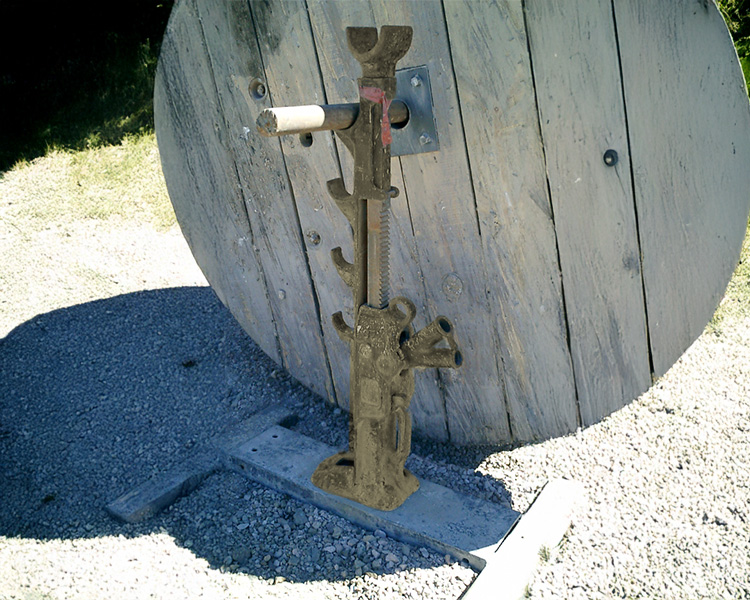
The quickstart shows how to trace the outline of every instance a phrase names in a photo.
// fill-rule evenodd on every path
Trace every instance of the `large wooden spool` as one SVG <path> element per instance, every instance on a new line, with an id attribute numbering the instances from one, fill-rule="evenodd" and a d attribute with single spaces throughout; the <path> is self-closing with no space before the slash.
<path id="1" fill-rule="evenodd" d="M 164 39 L 155 90 L 156 131 L 167 185 L 181 227 L 198 262 L 217 294 L 262 349 L 312 390 L 346 408 L 348 399 L 348 349 L 334 333 L 329 315 L 350 305 L 350 295 L 334 269 L 328 252 L 335 246 L 350 247 L 349 226 L 326 192 L 325 181 L 352 171 L 348 156 L 327 132 L 314 133 L 311 147 L 292 135 L 280 140 L 260 137 L 254 123 L 261 110 L 270 106 L 356 102 L 359 68 L 346 46 L 345 26 L 411 25 L 415 30 L 413 46 L 399 67 L 428 66 L 441 150 L 393 159 L 394 184 L 403 192 L 393 203 L 392 290 L 416 301 L 421 327 L 440 313 L 452 319 L 465 359 L 462 369 L 420 372 L 412 407 L 415 427 L 433 438 L 461 443 L 503 443 L 546 439 L 596 422 L 644 392 L 704 330 L 735 267 L 747 223 L 750 194 L 750 108 L 735 50 L 718 10 L 710 0 L 448 1 L 394 2 L 180 0 L 175 7 Z M 602 158 L 608 149 L 616 150 L 619 162 L 609 167 Z"/>

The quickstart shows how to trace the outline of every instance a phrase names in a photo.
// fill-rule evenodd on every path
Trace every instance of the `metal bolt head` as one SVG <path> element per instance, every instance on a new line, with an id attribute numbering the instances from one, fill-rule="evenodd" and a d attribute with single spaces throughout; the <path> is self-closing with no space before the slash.
<path id="1" fill-rule="evenodd" d="M 608 149 L 603 156 L 603 160 L 606 165 L 611 167 L 616 165 L 618 161 L 618 155 L 616 151 L 612 149 Z"/>
<path id="2" fill-rule="evenodd" d="M 319 233 L 315 231 L 310 231 L 308 234 L 308 238 L 311 244 L 315 246 L 319 245 L 321 242 L 321 237 Z"/>
<path id="3" fill-rule="evenodd" d="M 427 145 L 432 143 L 433 141 L 430 135 L 425 132 L 424 132 L 420 135 L 419 139 L 419 143 L 422 145 Z"/>
<path id="4" fill-rule="evenodd" d="M 265 82 L 258 78 L 254 78 L 249 85 L 249 92 L 252 98 L 257 101 L 263 100 L 267 94 L 267 90 Z"/>
<path id="5" fill-rule="evenodd" d="M 286 294 L 285 290 L 281 289 L 280 288 L 277 292 L 277 295 L 280 300 L 284 300 L 286 298 Z"/>
<path id="6" fill-rule="evenodd" d="M 418 87 L 422 85 L 422 80 L 420 76 L 419 75 L 415 75 L 410 78 L 410 82 L 412 87 Z"/>

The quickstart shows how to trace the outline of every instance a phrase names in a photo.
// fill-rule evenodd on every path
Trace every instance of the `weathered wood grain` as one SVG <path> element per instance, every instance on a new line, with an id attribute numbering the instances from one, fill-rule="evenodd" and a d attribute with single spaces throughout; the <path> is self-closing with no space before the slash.
<path id="1" fill-rule="evenodd" d="M 652 356 L 655 375 L 661 376 L 702 332 L 722 296 L 736 264 L 746 229 L 750 194 L 750 110 L 738 60 L 721 15 L 713 2 L 702 0 L 676 0 L 656 3 L 645 0 L 614 0 L 614 5 L 620 50 L 632 156 Z"/>
<path id="2" fill-rule="evenodd" d="M 697 0 L 654 3 L 643 0 L 549 0 L 340 1 L 180 0 L 176 5 L 163 43 L 155 90 L 156 129 L 165 176 L 178 219 L 198 263 L 221 299 L 261 347 L 307 386 L 348 406 L 348 348 L 333 334 L 329 314 L 342 308 L 351 320 L 350 296 L 332 265 L 328 251 L 339 244 L 350 254 L 350 230 L 324 188 L 341 171 L 350 182 L 351 156 L 326 133 L 313 134 L 313 146 L 304 147 L 295 135 L 280 142 L 257 135 L 254 117 L 268 105 L 356 102 L 359 67 L 346 46 L 346 26 L 412 25 L 415 31 L 413 47 L 398 67 L 426 65 L 430 72 L 441 151 L 393 160 L 393 183 L 402 193 L 392 204 L 392 290 L 413 300 L 418 308 L 417 328 L 443 313 L 453 322 L 465 359 L 462 369 L 420 372 L 412 405 L 416 428 L 430 437 L 458 442 L 521 442 L 563 434 L 596 421 L 635 398 L 650 382 L 649 351 L 655 375 L 661 375 L 702 331 L 729 280 L 744 234 L 750 200 L 750 109 L 731 40 L 714 3 Z M 619 164 L 608 168 L 601 157 L 609 147 L 619 152 Z M 249 87 L 257 77 L 270 94 L 256 100 Z"/>
<path id="3" fill-rule="evenodd" d="M 650 384 L 650 369 L 638 242 L 617 47 L 610 4 L 596 0 L 582 0 L 572 5 L 565 1 L 529 0 L 526 4 L 526 18 L 560 255 L 573 362 L 582 421 L 586 425 L 595 423 L 647 389 Z M 616 166 L 606 166 L 602 157 L 607 149 L 614 149 L 620 156 Z"/>
<path id="4" fill-rule="evenodd" d="M 269 98 L 254 98 L 250 90 L 252 81 L 263 76 L 263 67 L 248 6 L 245 2 L 218 3 L 210 0 L 195 0 L 220 104 L 220 110 L 227 133 L 226 140 L 234 160 L 224 167 L 237 172 L 266 281 L 269 289 L 269 297 L 284 366 L 293 371 L 300 380 L 317 393 L 332 397 L 334 392 L 321 331 L 320 319 L 295 205 L 278 140 L 262 137 L 254 126 L 258 113 L 270 104 Z"/>
<path id="5" fill-rule="evenodd" d="M 330 249 L 337 246 L 347 247 L 351 239 L 350 226 L 326 191 L 325 181 L 336 177 L 340 170 L 332 137 L 327 132 L 313 135 L 313 146 L 305 147 L 298 136 L 285 136 L 280 139 L 285 165 L 302 230 L 305 249 L 320 308 L 320 318 L 337 401 L 341 406 L 346 407 L 349 393 L 349 354 L 347 346 L 338 337 L 331 323 L 330 315 L 341 309 L 341 305 L 349 299 L 350 291 L 341 280 L 331 260 Z M 309 103 L 326 103 L 304 0 L 294 0 L 275 4 L 251 2 L 250 6 L 272 106 L 291 106 Z"/>
<path id="6" fill-rule="evenodd" d="M 490 305 L 501 295 L 502 282 L 488 274 L 482 249 L 470 172 L 447 29 L 439 3 L 382 2 L 376 3 L 376 16 L 382 22 L 402 22 L 412 25 L 419 34 L 414 41 L 410 60 L 415 64 L 427 65 L 431 78 L 434 114 L 440 137 L 440 152 L 403 156 L 400 160 L 409 197 L 410 212 L 427 291 L 428 305 L 433 313 L 446 314 L 453 320 L 465 355 L 471 357 L 460 370 L 441 372 L 451 439 L 459 443 L 476 443 L 510 436 L 504 381 L 500 367 L 501 353 L 497 322 Z"/>
<path id="7" fill-rule="evenodd" d="M 535 97 L 528 56 L 521 0 L 498 2 L 445 2 L 445 10 L 467 144 L 488 278 L 500 283 L 499 296 L 493 298 L 500 323 L 502 361 L 513 439 L 529 441 L 567 433 L 577 426 L 578 410 L 566 330 L 554 225 L 548 191 Z"/>
<path id="8" fill-rule="evenodd" d="M 378 25 L 369 3 L 337 3 L 309 1 L 308 7 L 315 38 L 321 72 L 327 92 L 327 101 L 333 103 L 358 101 L 358 96 L 356 79 L 361 75 L 361 68 L 347 47 L 346 35 L 341 35 L 348 24 L 359 26 L 374 26 Z M 424 284 L 425 279 L 417 253 L 408 202 L 409 192 L 404 184 L 400 161 L 392 159 L 392 184 L 400 190 L 399 196 L 393 199 L 391 205 L 391 283 L 392 297 L 403 295 L 412 300 L 419 309 L 413 325 L 419 329 L 426 325 L 431 315 L 426 302 L 427 293 Z M 415 374 L 415 391 L 410 408 L 415 430 L 429 433 L 435 439 L 448 439 L 448 432 L 445 405 L 436 370 L 428 369 Z M 351 154 L 339 143 L 339 154 L 346 183 L 351 183 L 352 163 Z M 407 56 L 397 66 L 412 66 Z M 351 241 L 342 246 L 346 249 L 351 249 Z M 348 298 L 342 295 L 343 300 L 348 303 Z"/>
<path id="9" fill-rule="evenodd" d="M 305 238 L 306 247 L 320 303 L 322 324 L 338 402 L 343 408 L 348 408 L 349 390 L 349 348 L 337 335 L 329 318 L 335 311 L 347 309 L 352 323 L 350 291 L 342 281 L 333 265 L 330 254 L 331 248 L 340 247 L 349 252 L 352 246 L 351 227 L 326 191 L 325 182 L 341 174 L 331 134 L 315 134 L 312 147 L 303 147 L 296 136 L 282 137 L 282 146 Z M 251 2 L 273 104 L 277 106 L 293 105 L 305 102 L 326 102 L 305 3 L 301 1 L 270 5 Z M 421 373 L 416 379 L 416 393 L 411 406 L 415 428 L 439 439 L 446 438 L 445 414 L 434 374 L 425 378 Z M 402 215 L 393 215 L 393 278 L 396 283 L 401 282 L 409 275 L 414 283 L 420 280 L 419 272 L 406 246 L 412 243 L 409 223 L 403 228 Z M 341 84 L 348 84 L 356 97 L 356 72 Z M 396 209 L 405 204 L 405 200 L 397 198 L 394 202 Z M 394 289 L 404 289 L 402 285 L 394 285 Z M 398 186 L 401 180 L 398 176 L 394 181 Z"/>
<path id="10" fill-rule="evenodd" d="M 487 279 L 477 221 L 448 41 L 440 3 L 434 2 L 419 3 L 375 1 L 356 5 L 363 16 L 352 17 L 352 6 L 340 3 L 310 3 L 311 15 L 316 32 L 326 26 L 334 32 L 343 22 L 358 24 L 358 18 L 373 18 L 377 24 L 389 23 L 413 26 L 416 32 L 410 51 L 400 63 L 404 66 L 427 65 L 430 75 L 436 121 L 440 136 L 440 152 L 402 156 L 400 160 L 420 265 L 424 279 L 429 317 L 445 314 L 454 322 L 457 338 L 467 359 L 459 370 L 440 371 L 451 438 L 459 443 L 480 442 L 509 436 L 502 378 L 498 368 L 498 337 L 487 297 L 497 297 L 498 282 Z M 345 62 L 331 62 L 331 74 L 322 71 L 327 84 L 345 75 L 337 71 Z"/>
<path id="11" fill-rule="evenodd" d="M 162 46 L 155 84 L 154 112 L 155 126 L 163 170 L 169 193 L 182 230 L 198 263 L 215 292 L 266 353 L 277 362 L 281 362 L 275 327 L 266 291 L 265 279 L 254 249 L 254 237 L 249 225 L 237 175 L 226 168 L 233 163 L 225 130 L 219 125 L 220 113 L 208 57 L 202 44 L 198 18 L 193 5 L 183 0 L 173 10 Z"/>

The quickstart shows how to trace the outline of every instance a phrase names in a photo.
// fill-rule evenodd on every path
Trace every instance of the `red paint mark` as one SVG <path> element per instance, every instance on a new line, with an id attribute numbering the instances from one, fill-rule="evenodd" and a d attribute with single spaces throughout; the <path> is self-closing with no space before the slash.
<path id="1" fill-rule="evenodd" d="M 370 87 L 364 86 L 359 88 L 360 96 L 372 102 L 378 103 L 382 104 L 381 132 L 381 139 L 384 147 L 392 143 L 391 126 L 388 112 L 391 102 L 386 97 L 384 90 L 376 87 Z"/>

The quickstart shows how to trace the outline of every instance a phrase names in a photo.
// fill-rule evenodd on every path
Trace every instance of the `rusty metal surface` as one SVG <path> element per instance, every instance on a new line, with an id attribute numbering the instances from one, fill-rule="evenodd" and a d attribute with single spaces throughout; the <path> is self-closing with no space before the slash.
<path id="1" fill-rule="evenodd" d="M 438 131 L 435 120 L 435 113 L 428 67 L 423 65 L 399 70 L 396 72 L 397 88 L 397 98 L 392 104 L 389 114 L 393 123 L 392 134 L 391 156 L 401 156 L 439 151 L 440 147 Z M 393 105 L 401 101 L 408 109 L 408 118 L 405 123 L 398 122 L 394 119 Z"/>
<path id="2" fill-rule="evenodd" d="M 351 224 L 353 235 L 353 263 L 346 260 L 340 247 L 332 249 L 332 260 L 344 282 L 352 290 L 355 318 L 354 328 L 347 325 L 340 310 L 332 316 L 333 324 L 340 337 L 350 345 L 350 437 L 348 450 L 325 459 L 312 474 L 312 483 L 323 490 L 381 510 L 394 510 L 419 488 L 419 481 L 404 466 L 410 452 L 412 427 L 409 405 L 414 392 L 414 369 L 430 367 L 457 368 L 462 362 L 449 320 L 441 316 L 417 333 L 411 324 L 417 312 L 414 304 L 404 296 L 389 300 L 390 202 L 400 191 L 391 186 L 391 148 L 393 133 L 389 112 L 397 87 L 395 67 L 411 46 L 412 27 L 384 26 L 379 31 L 374 28 L 346 28 L 349 49 L 362 66 L 362 76 L 358 78 L 359 108 L 352 126 L 334 130 L 354 158 L 353 190 L 348 192 L 342 178 L 327 181 L 328 192 Z M 408 70 L 409 86 L 418 89 L 424 103 L 430 95 L 426 69 Z M 421 145 L 437 149 L 437 138 L 423 132 Z M 293 125 L 280 125 L 277 119 L 265 129 L 296 131 Z M 285 114 L 283 109 L 274 109 L 276 113 L 265 115 L 272 120 Z M 326 119 L 312 115 L 316 124 Z M 298 114 L 304 107 L 294 107 Z"/>
<path id="3" fill-rule="evenodd" d="M 347 28 L 349 48 L 362 66 L 363 76 L 359 78 L 360 108 L 358 118 L 351 128 L 336 132 L 354 157 L 353 193 L 347 192 L 341 178 L 327 182 L 329 192 L 352 225 L 354 242 L 354 263 L 346 262 L 340 247 L 332 250 L 332 259 L 345 283 L 352 289 L 356 316 L 354 328 L 347 325 L 340 311 L 333 316 L 333 324 L 342 339 L 350 344 L 350 397 L 351 419 L 349 449 L 324 460 L 312 476 L 312 482 L 321 489 L 381 510 L 392 510 L 401 505 L 419 486 L 418 479 L 403 467 L 410 452 L 412 424 L 408 408 L 414 389 L 414 369 L 429 367 L 458 367 L 462 361 L 449 320 L 442 316 L 418 333 L 411 325 L 417 310 L 410 300 L 400 297 L 389 300 L 389 225 L 390 197 L 398 191 L 391 187 L 390 159 L 391 125 L 388 119 L 388 108 L 396 90 L 395 65 L 409 48 L 413 31 L 410 27 L 383 26 L 379 34 L 375 28 Z"/>

